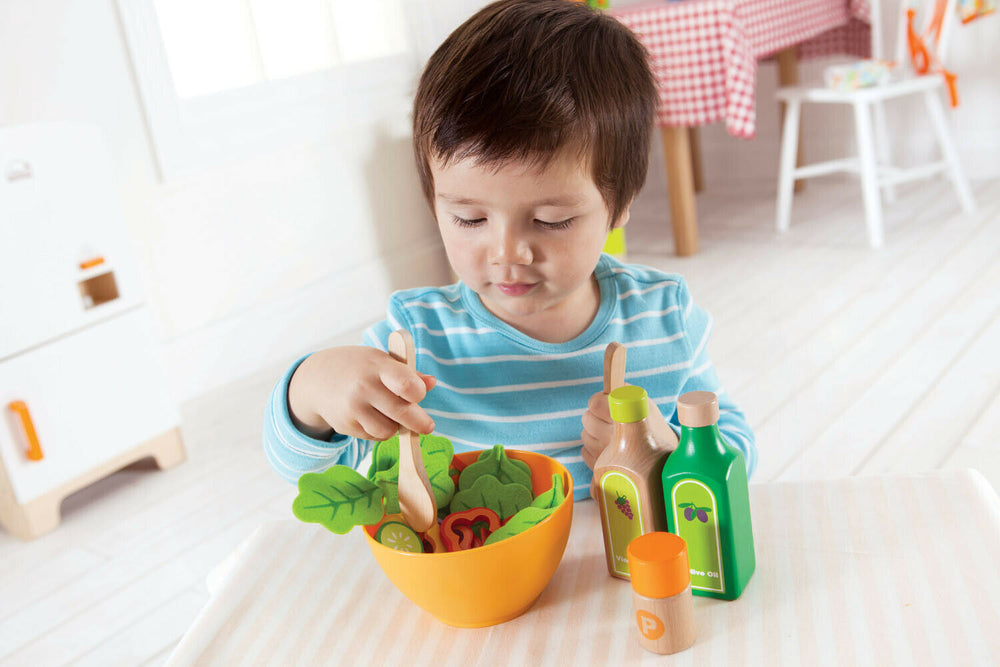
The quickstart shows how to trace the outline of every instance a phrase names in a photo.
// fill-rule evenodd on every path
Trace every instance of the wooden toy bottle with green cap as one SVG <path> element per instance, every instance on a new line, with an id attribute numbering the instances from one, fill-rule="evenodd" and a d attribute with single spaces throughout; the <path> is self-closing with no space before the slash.
<path id="1" fill-rule="evenodd" d="M 601 519 L 609 574 L 622 579 L 630 579 L 627 549 L 630 542 L 641 535 L 656 531 L 666 531 L 667 524 L 660 492 L 660 475 L 664 460 L 669 454 L 654 438 L 646 419 L 649 411 L 646 391 L 638 386 L 627 385 L 614 389 L 608 396 L 611 415 L 615 423 L 613 437 L 594 464 L 594 476 L 597 481 L 597 497 Z"/>
<path id="2" fill-rule="evenodd" d="M 756 568 L 746 469 L 742 452 L 724 441 L 718 429 L 719 406 L 717 397 L 713 392 L 697 391 L 683 394 L 676 403 L 682 433 L 679 444 L 662 469 L 662 484 L 669 531 L 681 537 L 687 542 L 692 592 L 696 595 L 733 600 L 740 596 Z"/>

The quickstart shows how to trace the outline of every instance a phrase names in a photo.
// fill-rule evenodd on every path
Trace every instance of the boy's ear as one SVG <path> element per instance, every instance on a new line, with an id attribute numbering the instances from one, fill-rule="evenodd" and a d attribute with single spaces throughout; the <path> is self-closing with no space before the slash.
<path id="1" fill-rule="evenodd" d="M 624 227 L 630 219 L 630 204 L 622 213 L 617 220 L 615 220 L 611 226 L 611 229 L 615 229 Z"/>

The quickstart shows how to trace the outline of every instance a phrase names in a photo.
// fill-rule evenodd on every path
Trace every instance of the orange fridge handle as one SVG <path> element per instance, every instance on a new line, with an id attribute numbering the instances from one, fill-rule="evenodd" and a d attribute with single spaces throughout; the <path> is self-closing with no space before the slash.
<path id="1" fill-rule="evenodd" d="M 36 461 L 43 459 L 43 455 L 28 407 L 24 401 L 16 400 L 8 403 L 8 408 L 19 416 L 26 436 L 28 446 L 26 454 L 28 459 Z"/>

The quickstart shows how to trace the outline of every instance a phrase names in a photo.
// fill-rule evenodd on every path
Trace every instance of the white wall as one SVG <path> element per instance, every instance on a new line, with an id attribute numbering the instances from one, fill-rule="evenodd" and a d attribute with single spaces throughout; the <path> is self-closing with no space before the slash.
<path id="1" fill-rule="evenodd" d="M 104 129 L 117 168 L 121 198 L 178 397 L 187 398 L 224 382 L 311 349 L 335 335 L 380 316 L 391 289 L 448 280 L 446 261 L 415 175 L 408 134 L 408 111 L 403 105 L 389 122 L 363 133 L 353 130 L 204 172 L 181 181 L 160 184 L 114 1 L 110 0 L 6 0 L 0 4 L 0 125 L 62 119 L 90 121 Z"/>
<path id="2" fill-rule="evenodd" d="M 113 0 L 6 0 L 0 3 L 0 125 L 61 119 L 93 121 L 104 129 L 117 167 L 121 196 L 178 397 L 186 398 L 309 349 L 381 314 L 389 290 L 412 285 L 442 283 L 448 279 L 446 262 L 414 175 L 404 109 L 395 120 L 368 133 L 344 133 L 201 173 L 196 177 L 167 184 L 159 183 L 139 98 Z M 963 103 L 951 116 L 962 154 L 972 176 L 1000 177 L 1000 123 L 996 122 L 1000 107 L 1000 18 L 992 17 L 959 29 L 953 52 Z M 774 180 L 777 169 L 777 113 L 771 101 L 776 77 L 773 65 L 763 64 L 759 73 L 758 137 L 752 142 L 728 137 L 720 124 L 703 130 L 703 147 L 710 188 L 731 180 Z M 846 118 L 805 116 L 807 159 L 840 151 L 852 130 Z M 923 151 L 927 134 L 917 129 L 919 116 L 905 109 L 891 116 L 900 154 Z M 440 25 L 456 22 L 473 0 L 452 0 L 435 6 Z M 802 75 L 818 71 L 818 65 L 806 63 Z"/>

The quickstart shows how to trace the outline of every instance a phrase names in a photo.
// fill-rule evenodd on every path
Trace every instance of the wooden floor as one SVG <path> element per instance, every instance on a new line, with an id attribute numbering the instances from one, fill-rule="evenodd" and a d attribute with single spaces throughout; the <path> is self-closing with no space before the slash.
<path id="1" fill-rule="evenodd" d="M 878 252 L 867 248 L 857 181 L 814 181 L 795 199 L 792 230 L 780 238 L 773 233 L 774 188 L 734 188 L 698 195 L 703 247 L 695 258 L 675 259 L 666 223 L 667 202 L 654 188 L 635 205 L 628 238 L 633 260 L 687 275 L 696 300 L 714 314 L 716 324 L 710 350 L 723 382 L 748 415 L 760 448 L 760 465 L 753 483 L 976 466 L 1000 489 L 1000 181 L 977 183 L 978 214 L 962 216 L 947 184 L 923 184 L 901 191 L 898 203 L 886 208 L 886 247 Z M 190 460 L 171 471 L 129 468 L 73 496 L 63 506 L 64 525 L 45 538 L 24 544 L 0 532 L 0 665 L 161 665 L 208 598 L 206 578 L 264 519 L 289 518 L 294 490 L 269 471 L 260 448 L 260 426 L 266 397 L 281 368 L 274 368 L 183 405 L 183 428 Z"/>

